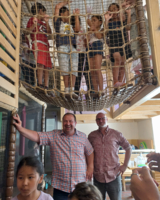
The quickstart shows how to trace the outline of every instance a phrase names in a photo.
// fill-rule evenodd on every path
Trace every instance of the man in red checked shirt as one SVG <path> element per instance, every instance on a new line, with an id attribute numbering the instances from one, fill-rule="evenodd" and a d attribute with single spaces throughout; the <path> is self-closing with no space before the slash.
<path id="1" fill-rule="evenodd" d="M 50 69 L 52 68 L 51 57 L 50 59 L 49 49 L 49 45 L 47 37 L 47 33 L 51 34 L 51 29 L 49 25 L 49 17 L 50 16 L 46 15 L 46 11 L 45 7 L 41 4 L 37 2 L 37 3 L 32 6 L 31 9 L 32 14 L 37 17 L 34 17 L 30 18 L 27 24 L 27 30 L 30 32 L 34 32 L 30 34 L 32 41 L 32 49 L 37 51 L 34 52 L 35 58 L 35 59 L 37 62 L 37 68 L 38 82 L 38 86 L 42 88 L 48 89 L 48 83 L 49 79 L 48 70 L 43 70 L 44 68 L 46 69 Z M 43 71 L 44 73 L 44 82 L 45 82 L 44 86 L 42 85 Z"/>
<path id="2" fill-rule="evenodd" d="M 131 150 L 129 142 L 123 137 L 122 133 L 110 128 L 107 124 L 107 119 L 104 113 L 98 113 L 96 117 L 96 122 L 99 128 L 98 130 L 94 131 L 89 134 L 88 138 L 94 150 L 94 170 L 93 174 L 94 180 L 94 185 L 98 187 L 98 188 L 101 192 L 103 196 L 103 199 L 105 200 L 106 192 L 107 192 L 110 198 L 110 200 L 121 200 L 121 178 L 120 174 L 123 174 L 127 167 L 131 154 Z M 125 151 L 126 151 L 125 156 L 124 164 L 120 166 L 118 154 L 119 150 L 119 146 L 122 146 Z"/>
<path id="3" fill-rule="evenodd" d="M 38 132 L 31 130 L 26 129 L 22 127 L 22 123 L 18 115 L 14 117 L 15 121 L 14 125 L 21 134 L 32 141 L 36 142 L 40 145 L 46 145 L 50 146 L 50 155 L 52 167 L 52 185 L 54 189 L 53 200 L 68 200 L 68 195 L 73 191 L 76 184 L 87 181 L 87 180 L 91 180 L 93 172 L 93 149 L 85 134 L 77 130 L 76 129 L 76 118 L 74 114 L 70 113 L 66 113 L 63 117 L 63 130 L 55 130 L 47 132 Z"/>

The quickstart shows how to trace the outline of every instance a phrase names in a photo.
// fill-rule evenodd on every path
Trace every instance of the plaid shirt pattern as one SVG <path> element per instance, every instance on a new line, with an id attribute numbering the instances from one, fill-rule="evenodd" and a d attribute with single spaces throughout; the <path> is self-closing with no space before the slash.
<path id="1" fill-rule="evenodd" d="M 93 151 L 93 149 L 85 134 L 76 130 L 74 135 L 69 137 L 61 130 L 52 130 L 54 131 L 46 132 L 40 132 L 38 133 L 40 138 L 40 145 L 49 145 L 50 147 L 50 152 L 52 167 L 52 184 L 53 188 L 59 189 L 59 190 L 70 193 L 74 188 L 76 184 L 82 182 L 86 181 L 86 157 L 90 155 Z"/>
<path id="2" fill-rule="evenodd" d="M 115 180 L 119 171 L 119 166 L 120 166 L 118 154 L 119 152 L 119 146 L 122 146 L 124 150 L 126 150 L 130 148 L 130 144 L 129 143 L 124 137 L 121 133 L 113 129 L 110 129 L 107 125 L 104 136 L 99 129 L 90 133 L 88 137 L 88 138 L 94 149 L 94 178 L 99 182 L 103 183 L 107 183 L 112 181 Z"/>

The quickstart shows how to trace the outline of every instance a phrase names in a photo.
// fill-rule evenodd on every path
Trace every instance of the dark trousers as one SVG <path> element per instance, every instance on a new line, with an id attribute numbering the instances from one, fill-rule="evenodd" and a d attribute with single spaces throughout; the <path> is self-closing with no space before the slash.
<path id="1" fill-rule="evenodd" d="M 65 192 L 54 188 L 53 197 L 54 200 L 68 200 L 68 197 L 70 193 Z"/>
<path id="2" fill-rule="evenodd" d="M 90 89 L 89 84 L 90 74 L 90 72 L 88 77 L 88 73 L 89 67 L 87 55 L 83 53 L 79 53 L 79 58 L 78 67 L 78 71 L 82 71 L 80 72 L 78 72 L 78 76 L 76 78 L 75 86 L 75 90 L 78 91 L 80 90 L 80 86 L 81 82 L 82 74 L 84 62 L 85 59 L 85 63 L 83 75 L 85 76 L 86 83 L 88 90 Z"/>
<path id="3" fill-rule="evenodd" d="M 98 182 L 94 177 L 94 185 L 99 189 L 102 194 L 103 200 L 107 199 L 106 198 L 106 192 L 108 193 L 110 200 L 121 200 L 122 198 L 122 189 L 121 180 L 121 176 L 118 176 L 116 179 L 108 183 L 102 183 Z"/>

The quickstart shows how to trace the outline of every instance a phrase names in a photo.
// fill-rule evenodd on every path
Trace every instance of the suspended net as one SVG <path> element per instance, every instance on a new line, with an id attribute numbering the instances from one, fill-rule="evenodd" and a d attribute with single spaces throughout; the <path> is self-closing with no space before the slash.
<path id="1" fill-rule="evenodd" d="M 155 84 L 155 78 L 151 72 L 152 71 L 151 56 L 148 32 L 148 25 L 146 13 L 142 0 L 137 0 L 133 3 L 127 0 L 121 1 L 107 0 L 79 0 L 69 1 L 48 0 L 44 1 L 22 1 L 20 63 L 20 80 L 24 87 L 37 98 L 43 101 L 72 110 L 82 111 L 83 110 L 100 110 L 125 101 L 132 97 L 147 84 Z"/>

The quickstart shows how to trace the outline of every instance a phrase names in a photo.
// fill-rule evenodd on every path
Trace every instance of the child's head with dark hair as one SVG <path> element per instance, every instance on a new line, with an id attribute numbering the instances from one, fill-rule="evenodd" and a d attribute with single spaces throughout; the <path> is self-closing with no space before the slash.
<path id="1" fill-rule="evenodd" d="M 73 27 L 74 29 L 75 25 L 75 16 L 71 16 L 70 21 L 70 23 Z M 79 22 L 81 25 L 81 20 L 79 16 Z"/>
<path id="2" fill-rule="evenodd" d="M 98 19 L 98 20 L 102 22 L 102 17 L 99 15 L 93 15 L 92 18 L 94 18 L 94 17 Z"/>
<path id="3" fill-rule="evenodd" d="M 29 156 L 30 157 L 25 157 L 21 159 L 17 167 L 16 176 L 17 177 L 19 171 L 23 166 L 27 166 L 31 167 L 35 169 L 39 175 L 40 176 L 44 174 L 44 169 L 43 165 L 35 155 L 35 157 Z"/>
<path id="4" fill-rule="evenodd" d="M 120 9 L 120 7 L 117 3 L 113 3 L 109 5 L 108 10 L 109 11 L 113 13 L 112 20 L 117 20 L 118 17 L 119 19 L 119 14 L 117 13 Z"/>
<path id="5" fill-rule="evenodd" d="M 33 15 L 39 14 L 41 10 L 43 13 L 46 12 L 46 8 L 40 3 L 36 2 L 38 3 L 36 3 L 31 7 L 31 11 Z"/>
<path id="6" fill-rule="evenodd" d="M 117 3 L 113 3 L 109 5 L 108 10 L 111 11 L 111 9 L 115 8 L 117 8 L 119 11 L 120 7 Z M 113 7 L 114 8 L 112 8 L 112 7 Z"/>
<path id="7" fill-rule="evenodd" d="M 63 6 L 62 8 L 60 8 L 60 10 L 59 10 L 59 16 L 64 16 L 64 18 L 61 18 L 62 21 L 68 23 L 69 22 L 69 18 L 67 18 L 67 16 L 69 16 L 69 9 L 67 7 Z M 66 17 L 66 18 L 65 18 Z"/>
<path id="8" fill-rule="evenodd" d="M 92 185 L 91 183 L 83 182 L 81 183 L 80 183 L 76 185 L 74 190 L 69 196 L 69 200 L 76 200 L 74 199 L 79 200 L 102 200 L 102 195 L 101 193 L 96 186 Z"/>
<path id="9" fill-rule="evenodd" d="M 17 181 L 17 187 L 20 192 L 21 195 L 24 196 L 33 194 L 36 192 L 37 192 L 38 185 L 42 183 L 43 179 L 44 169 L 42 164 L 37 157 L 26 157 L 22 158 L 17 167 L 16 175 Z"/>
<path id="10" fill-rule="evenodd" d="M 91 18 L 91 22 L 95 27 L 100 29 L 101 25 L 102 25 L 103 21 L 102 17 L 99 15 L 93 15 Z"/>

